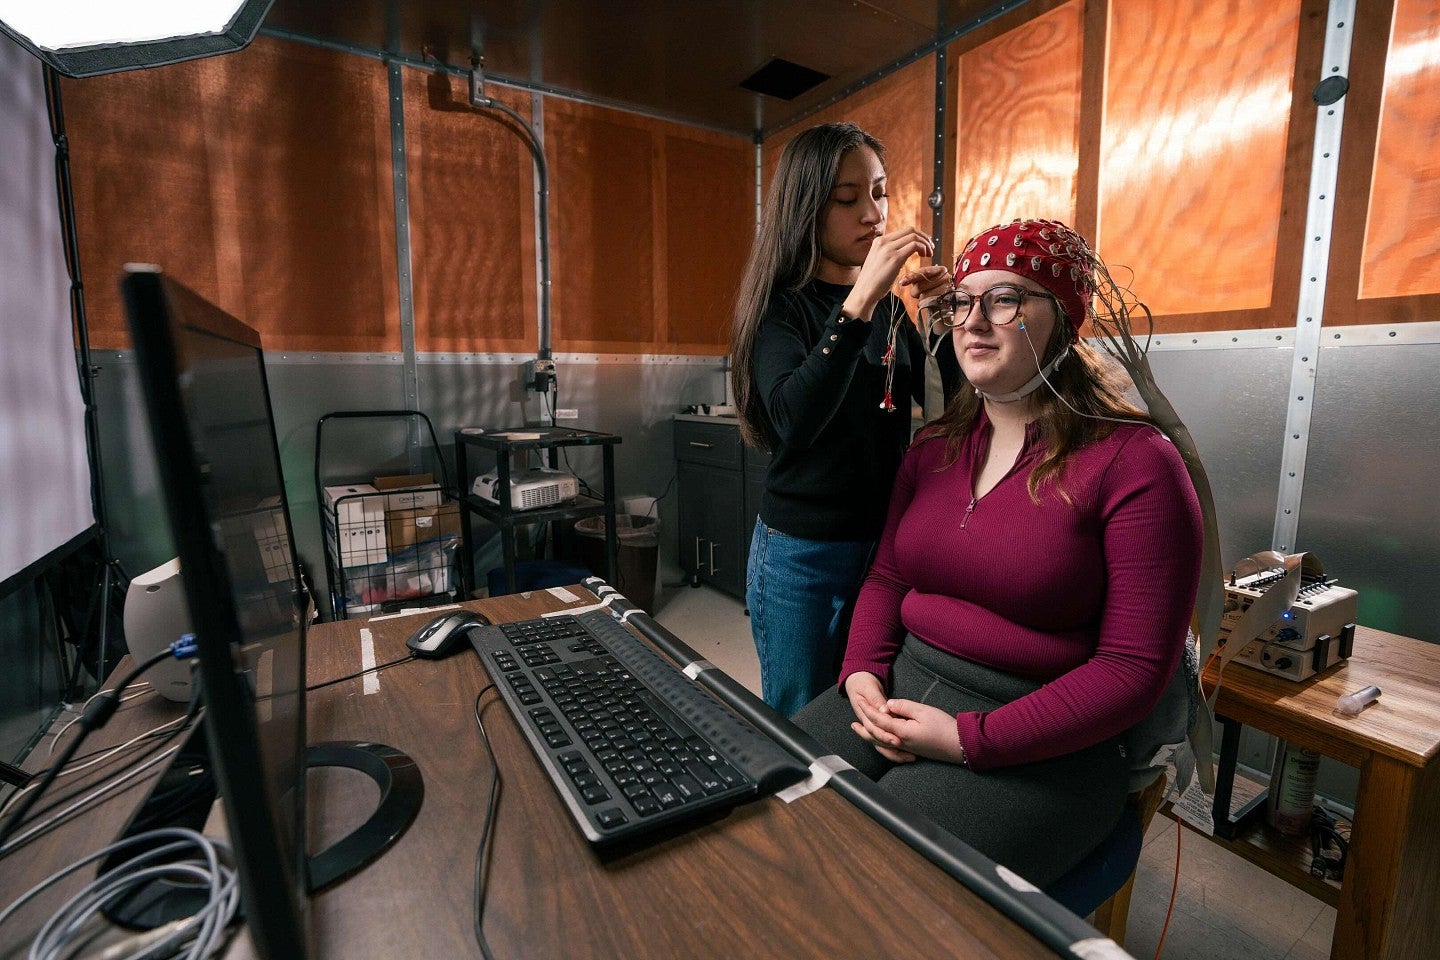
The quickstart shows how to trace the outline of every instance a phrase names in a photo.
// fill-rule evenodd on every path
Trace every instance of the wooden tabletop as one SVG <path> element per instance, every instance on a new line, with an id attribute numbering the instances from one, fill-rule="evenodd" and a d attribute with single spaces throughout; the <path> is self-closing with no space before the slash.
<path id="1" fill-rule="evenodd" d="M 491 692 L 482 699 L 482 717 L 499 760 L 503 789 L 494 834 L 482 930 L 495 957 L 555 958 L 594 957 L 914 956 L 1029 957 L 1053 955 L 1017 926 L 903 844 L 833 791 L 823 789 L 789 804 L 772 797 L 737 808 L 723 819 L 621 856 L 601 856 L 583 839 L 502 703 Z M 478 658 L 469 653 L 446 660 L 409 662 L 380 672 L 378 692 L 366 695 L 359 679 L 324 688 L 312 695 L 310 740 L 358 738 L 385 742 L 413 756 L 424 775 L 426 795 L 418 820 L 378 862 L 313 901 L 311 918 L 321 957 L 478 956 L 473 927 L 476 858 L 492 776 L 473 717 L 476 694 L 489 683 Z M 331 780 L 311 779 L 319 846 L 368 814 L 376 792 L 353 775 L 338 771 Z M 311 633 L 310 683 L 353 673 L 363 637 L 354 623 L 321 625 Z M 498 622 L 526 618 L 567 604 L 544 591 L 465 604 Z M 378 664 L 405 654 L 404 639 L 432 613 L 366 624 Z"/>
<path id="2" fill-rule="evenodd" d="M 1295 682 L 1232 662 L 1225 668 L 1216 706 L 1217 713 L 1253 725 L 1260 725 L 1282 737 L 1357 767 L 1369 754 L 1380 754 L 1417 768 L 1424 768 L 1440 757 L 1440 645 L 1358 626 L 1351 658 L 1307 680 Z M 1381 687 L 1380 699 L 1355 716 L 1339 715 L 1334 709 L 1340 696 L 1351 694 L 1372 684 Z M 1207 691 L 1215 681 L 1214 667 L 1205 672 Z"/>
<path id="3" fill-rule="evenodd" d="M 886 956 L 1009 958 L 1051 957 L 1051 951 L 829 788 L 788 803 L 771 797 L 738 807 L 723 818 L 623 855 L 601 856 L 584 840 L 506 709 L 492 691 L 481 699 L 481 714 L 498 759 L 503 786 L 494 832 L 483 913 L 483 934 L 496 958 L 678 958 Z M 308 741 L 371 740 L 391 745 L 413 757 L 424 777 L 425 799 L 414 825 L 373 864 L 309 901 L 313 956 L 351 960 L 416 956 L 454 958 L 480 955 L 474 930 L 476 861 L 493 774 L 474 719 L 476 698 L 489 682 L 478 657 L 468 650 L 444 661 L 414 660 L 309 692 Z M 158 774 L 159 766 L 134 787 L 88 811 L 0 863 L 0 905 L 7 905 L 35 883 L 116 838 Z M 366 645 L 380 665 L 406 655 L 404 640 L 435 611 L 415 615 L 315 625 L 306 645 L 310 686 L 360 671 Z M 308 774 L 310 848 L 321 850 L 367 818 L 379 797 L 373 782 L 355 771 L 323 767 Z M 40 925 L 95 872 L 90 867 L 24 909 L 0 931 L 0 960 L 22 957 Z M 151 693 L 127 703 L 85 749 L 124 740 L 179 715 L 183 708 Z M 467 603 L 498 623 L 568 606 L 548 591 Z M 256 955 L 243 930 L 225 953 L 232 960 Z M 574 608 L 594 601 L 584 588 L 574 587 Z M 218 806 L 206 832 L 224 833 Z M 31 757 L 32 768 L 46 762 L 43 748 Z"/>

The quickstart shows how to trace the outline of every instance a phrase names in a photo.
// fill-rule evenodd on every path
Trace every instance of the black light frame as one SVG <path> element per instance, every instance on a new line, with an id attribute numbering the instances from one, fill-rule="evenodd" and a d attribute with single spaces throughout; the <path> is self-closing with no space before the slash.
<path id="1" fill-rule="evenodd" d="M 274 0 L 246 0 L 224 30 L 215 34 L 189 35 L 150 41 L 69 47 L 57 51 L 42 48 L 1 20 L 0 31 L 66 77 L 79 78 L 170 64 L 233 52 L 244 48 L 252 41 Z"/>

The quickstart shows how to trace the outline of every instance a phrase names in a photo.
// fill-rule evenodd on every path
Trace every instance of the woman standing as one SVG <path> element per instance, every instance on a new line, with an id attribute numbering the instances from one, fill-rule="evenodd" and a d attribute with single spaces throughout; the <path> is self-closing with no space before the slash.
<path id="1" fill-rule="evenodd" d="M 741 285 L 732 340 L 733 385 L 743 440 L 773 453 L 749 556 L 746 593 L 766 702 L 787 716 L 835 682 L 854 599 L 883 523 L 891 486 L 911 433 L 910 406 L 923 398 L 924 346 L 901 301 L 889 291 L 897 279 L 924 298 L 948 289 L 948 270 L 938 265 L 900 275 L 910 257 L 931 258 L 931 238 L 913 226 L 887 232 L 887 177 L 882 144 L 856 126 L 842 123 L 817 126 L 795 136 L 782 153 Z"/>

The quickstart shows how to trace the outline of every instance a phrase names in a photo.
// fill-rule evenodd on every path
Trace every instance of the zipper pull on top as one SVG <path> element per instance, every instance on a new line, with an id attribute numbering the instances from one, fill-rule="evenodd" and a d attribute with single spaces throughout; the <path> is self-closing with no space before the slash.
<path id="1" fill-rule="evenodd" d="M 977 498 L 972 497 L 972 498 L 968 505 L 962 518 L 961 529 L 966 529 L 968 522 L 977 502 Z"/>

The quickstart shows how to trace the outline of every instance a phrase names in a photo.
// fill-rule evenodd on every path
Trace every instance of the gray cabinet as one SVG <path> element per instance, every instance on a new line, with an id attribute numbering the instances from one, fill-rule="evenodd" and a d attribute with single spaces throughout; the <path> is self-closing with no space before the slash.
<path id="1" fill-rule="evenodd" d="M 742 447 L 737 424 L 732 419 L 676 417 L 674 431 L 679 517 L 679 563 L 694 585 L 703 582 L 743 599 L 745 588 L 745 568 L 752 531 L 761 496 L 768 455 Z"/>

